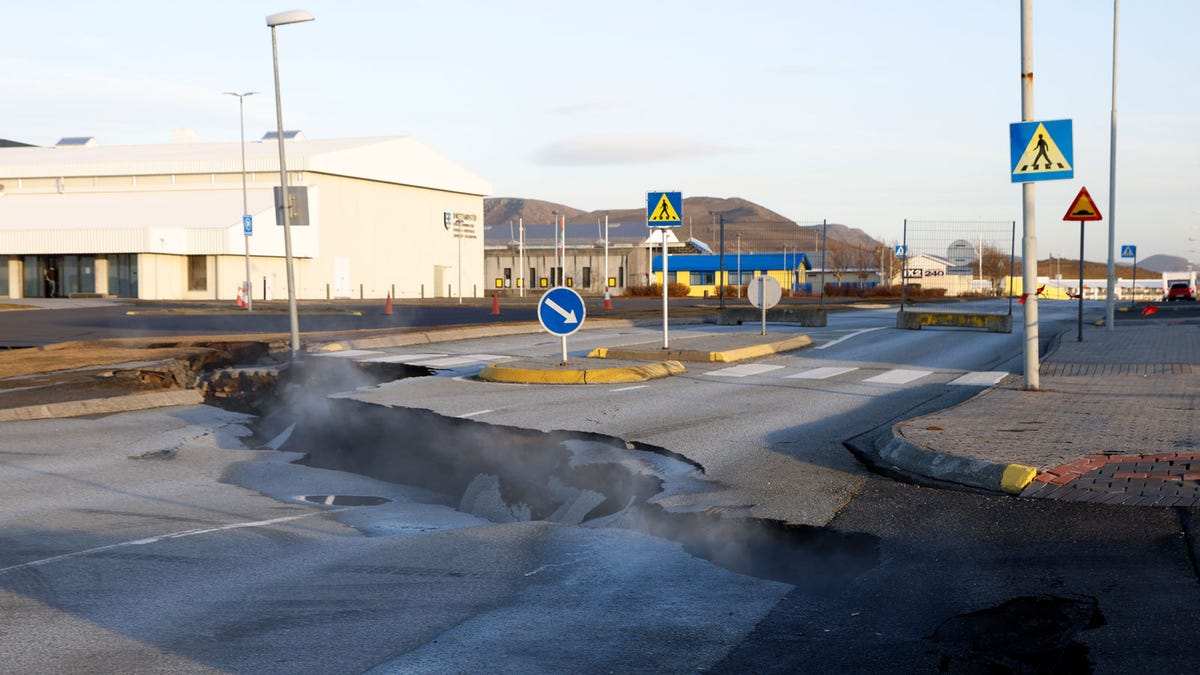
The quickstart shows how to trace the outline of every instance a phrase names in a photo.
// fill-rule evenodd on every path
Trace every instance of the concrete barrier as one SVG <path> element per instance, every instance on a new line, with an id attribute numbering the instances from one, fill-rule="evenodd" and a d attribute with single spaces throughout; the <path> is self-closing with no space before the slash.
<path id="1" fill-rule="evenodd" d="M 767 310 L 766 322 L 787 323 L 797 324 L 808 327 L 825 327 L 827 318 L 826 312 L 820 309 L 778 306 Z M 745 322 L 761 322 L 762 318 L 761 310 L 753 307 L 728 307 L 717 312 L 717 325 L 741 325 Z"/>
<path id="2" fill-rule="evenodd" d="M 898 329 L 918 330 L 924 326 L 935 326 L 985 329 L 990 332 L 1007 333 L 1012 333 L 1012 316 L 1008 314 L 995 314 L 913 311 L 900 310 L 897 314 L 896 325 Z"/>

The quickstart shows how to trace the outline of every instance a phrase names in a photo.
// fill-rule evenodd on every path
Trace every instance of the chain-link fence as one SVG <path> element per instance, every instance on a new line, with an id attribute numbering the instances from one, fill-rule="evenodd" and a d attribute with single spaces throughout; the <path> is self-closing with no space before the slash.
<path id="1" fill-rule="evenodd" d="M 892 282 L 901 285 L 902 304 L 935 299 L 974 300 L 970 303 L 939 302 L 938 310 L 996 314 L 1012 314 L 1012 276 L 1014 267 L 1015 221 L 915 221 L 905 220 L 903 242 L 894 253 L 901 262 L 899 274 Z"/>

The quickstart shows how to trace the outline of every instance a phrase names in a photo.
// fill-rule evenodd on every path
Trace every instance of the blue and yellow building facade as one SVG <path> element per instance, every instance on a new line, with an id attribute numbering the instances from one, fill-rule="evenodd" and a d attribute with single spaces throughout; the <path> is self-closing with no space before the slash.
<path id="1" fill-rule="evenodd" d="M 690 288 L 689 296 L 705 297 L 718 295 L 719 286 L 745 286 L 756 276 L 765 274 L 775 278 L 784 290 L 799 293 L 819 292 L 820 288 L 814 288 L 808 274 L 813 268 L 806 253 L 800 252 L 782 252 L 733 255 L 725 254 L 723 266 L 720 254 L 692 254 L 670 255 L 668 262 L 669 283 L 685 284 Z M 653 257 L 652 265 L 655 281 L 661 284 L 663 280 L 662 255 Z"/>

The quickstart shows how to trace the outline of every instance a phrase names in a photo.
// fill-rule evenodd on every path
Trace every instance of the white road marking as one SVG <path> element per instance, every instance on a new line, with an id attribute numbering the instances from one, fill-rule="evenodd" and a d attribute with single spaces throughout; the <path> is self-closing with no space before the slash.
<path id="1" fill-rule="evenodd" d="M 468 418 L 476 416 L 483 415 L 488 413 L 493 412 L 493 409 L 484 409 L 486 410 L 481 410 L 462 414 L 458 417 L 464 418 Z"/>
<path id="2" fill-rule="evenodd" d="M 128 546 L 138 546 L 156 543 L 162 540 L 181 538 L 249 527 L 263 527 L 310 517 L 349 510 L 355 507 L 345 507 L 338 509 L 315 511 L 265 520 L 229 524 L 212 528 L 181 531 L 157 536 L 117 543 L 69 553 L 19 564 L 0 569 L 0 575 L 26 568 L 41 566 L 55 562 Z"/>
<path id="3" fill-rule="evenodd" d="M 994 386 L 1010 374 L 1004 371 L 976 371 L 974 372 L 969 372 L 949 382 L 950 385 L 981 386 Z"/>
<path id="4" fill-rule="evenodd" d="M 786 379 L 796 378 L 797 379 L 827 379 L 839 375 L 855 371 L 858 367 L 819 367 L 786 376 Z"/>
<path id="5" fill-rule="evenodd" d="M 327 357 L 348 358 L 355 358 L 363 356 L 376 355 L 381 355 L 386 353 L 384 352 L 372 350 L 361 350 L 352 349 L 348 350 L 318 353 L 317 356 Z"/>
<path id="6" fill-rule="evenodd" d="M 610 392 L 620 392 L 634 390 L 647 387 L 650 385 L 641 384 L 643 385 L 637 385 L 625 387 L 610 389 Z"/>
<path id="7" fill-rule="evenodd" d="M 429 359 L 447 356 L 445 353 L 420 353 L 416 354 L 394 354 L 364 359 L 361 361 L 370 362 L 393 363 L 414 363 Z"/>
<path id="8" fill-rule="evenodd" d="M 865 379 L 864 382 L 888 384 L 905 384 L 929 375 L 934 371 L 918 370 L 894 369 L 873 377 Z"/>
<path id="9" fill-rule="evenodd" d="M 859 330 L 827 343 L 815 347 L 815 349 L 824 349 L 830 347 L 857 336 L 874 331 L 883 329 L 885 327 L 877 327 L 873 328 L 870 328 Z"/>
<path id="10" fill-rule="evenodd" d="M 760 364 L 746 364 L 742 365 L 729 367 L 705 373 L 707 375 L 719 377 L 743 377 L 765 373 L 783 368 L 784 366 Z"/>

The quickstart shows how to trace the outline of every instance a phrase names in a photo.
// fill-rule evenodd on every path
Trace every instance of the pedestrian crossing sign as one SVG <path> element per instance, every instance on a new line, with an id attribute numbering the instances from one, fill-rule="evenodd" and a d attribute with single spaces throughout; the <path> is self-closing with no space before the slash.
<path id="1" fill-rule="evenodd" d="M 1121 258 L 1135 258 L 1135 260 L 1137 256 L 1136 251 L 1136 246 L 1132 245 L 1123 245 L 1121 249 Z"/>
<path id="2" fill-rule="evenodd" d="M 1014 123 L 1010 125 L 1011 182 L 1023 182 L 1074 178 L 1073 154 L 1072 119 L 1058 120 Z"/>
<path id="3" fill-rule="evenodd" d="M 682 200 L 680 192 L 649 192 L 647 198 L 647 222 L 649 227 L 674 227 L 679 226 L 683 223 L 680 214 L 682 210 Z"/>

